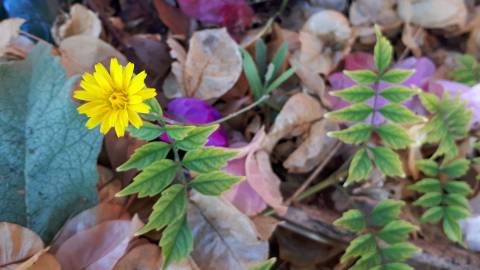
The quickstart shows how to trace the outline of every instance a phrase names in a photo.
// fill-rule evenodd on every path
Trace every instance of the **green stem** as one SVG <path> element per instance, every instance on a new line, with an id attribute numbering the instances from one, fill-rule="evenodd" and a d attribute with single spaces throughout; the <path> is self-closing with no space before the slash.
<path id="1" fill-rule="evenodd" d="M 187 180 L 184 173 L 180 158 L 179 151 L 175 144 L 174 140 L 169 137 L 167 133 L 168 140 L 169 139 L 171 142 L 172 150 L 174 154 L 174 160 L 177 165 L 178 165 L 177 174 L 182 183 L 185 184 L 187 183 Z M 165 127 L 165 121 L 162 116 L 158 115 L 157 114 L 157 119 L 161 127 Z"/>
<path id="2" fill-rule="evenodd" d="M 243 113 L 248 111 L 262 103 L 267 100 L 270 96 L 269 94 L 262 96 L 262 97 L 253 103 L 245 107 L 240 110 L 226 116 L 213 122 L 212 122 L 205 124 L 201 124 L 204 125 L 210 125 L 219 124 L 227 121 L 238 116 Z"/>

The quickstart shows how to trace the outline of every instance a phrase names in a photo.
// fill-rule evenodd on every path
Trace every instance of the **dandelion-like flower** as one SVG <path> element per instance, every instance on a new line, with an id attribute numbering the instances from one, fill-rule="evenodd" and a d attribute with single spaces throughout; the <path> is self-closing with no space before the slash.
<path id="1" fill-rule="evenodd" d="M 138 113 L 149 113 L 150 107 L 143 102 L 156 96 L 156 90 L 152 88 L 147 88 L 144 82 L 146 75 L 145 70 L 134 76 L 134 67 L 133 63 L 129 63 L 124 67 L 119 64 L 116 58 L 110 60 L 110 74 L 101 63 L 95 65 L 95 72 L 84 74 L 80 83 L 82 90 L 76 90 L 73 97 L 87 102 L 76 109 L 81 114 L 86 114 L 89 118 L 86 127 L 92 129 L 101 124 L 101 131 L 104 135 L 113 127 L 118 137 L 123 136 L 127 127 L 130 122 L 134 127 L 138 128 L 144 124 Z"/>

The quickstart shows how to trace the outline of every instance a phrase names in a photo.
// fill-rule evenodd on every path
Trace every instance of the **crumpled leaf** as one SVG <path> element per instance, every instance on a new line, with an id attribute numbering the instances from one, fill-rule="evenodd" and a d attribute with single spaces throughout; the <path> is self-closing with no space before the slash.
<path id="1" fill-rule="evenodd" d="M 332 137 L 328 137 L 326 134 L 331 131 L 335 131 L 339 129 L 338 124 L 335 122 L 327 119 L 323 119 L 314 123 L 311 127 L 309 132 L 306 136 L 306 138 L 298 148 L 284 161 L 283 165 L 290 173 L 305 173 L 310 171 L 316 167 L 332 150 L 335 146 L 336 139 Z"/>
<path id="2" fill-rule="evenodd" d="M 425 28 L 443 28 L 455 25 L 462 27 L 465 25 L 467 17 L 467 9 L 464 0 L 398 0 L 398 13 L 404 22 L 415 24 Z"/>
<path id="3" fill-rule="evenodd" d="M 143 224 L 136 215 L 132 220 L 111 220 L 103 222 L 93 227 L 86 229 L 75 234 L 62 243 L 55 254 L 55 256 L 63 269 L 78 270 L 90 270 L 103 269 L 107 270 L 112 269 L 118 260 L 124 255 L 127 250 L 128 245 L 130 241 L 134 236 L 135 232 L 139 230 Z"/>
<path id="4" fill-rule="evenodd" d="M 0 33 L 2 33 L 0 36 L 0 56 L 3 56 L 5 54 L 7 47 L 12 39 L 18 36 L 20 28 L 20 27 L 25 21 L 24 19 L 18 18 L 9 18 L 11 19 L 6 19 L 0 22 Z"/>
<path id="5" fill-rule="evenodd" d="M 42 239 L 37 234 L 30 230 L 19 225 L 5 222 L 0 222 L 0 269 L 8 265 L 26 260 L 42 250 L 44 246 Z"/>
<path id="6" fill-rule="evenodd" d="M 268 242 L 259 240 L 254 226 L 247 216 L 243 214 L 232 205 L 223 199 L 218 197 L 205 196 L 198 193 L 193 193 L 191 197 L 192 202 L 189 207 L 188 216 L 188 221 L 194 237 L 194 248 L 191 255 L 194 260 L 200 269 L 221 270 L 246 270 L 250 267 L 262 262 L 268 258 Z"/>
<path id="7" fill-rule="evenodd" d="M 37 232 L 45 241 L 49 241 L 69 216 L 95 204 L 97 200 L 95 183 L 97 179 L 96 163 L 102 137 L 96 132 L 92 132 L 84 128 L 84 117 L 78 114 L 70 96 L 73 80 L 68 80 L 66 75 L 57 58 L 51 56 L 51 46 L 41 43 L 32 51 L 27 60 L 0 65 L 0 123 L 0 174 L 3 178 L 0 190 L 0 220 L 12 222 L 26 226 Z"/>
<path id="8" fill-rule="evenodd" d="M 220 29 L 211 29 L 195 32 L 190 41 L 190 45 L 187 55 L 180 45 L 171 39 L 167 42 L 172 49 L 171 53 L 172 57 L 178 60 L 172 64 L 172 72 L 167 78 L 164 84 L 165 94 L 168 98 L 181 97 L 193 97 L 204 100 L 207 100 L 220 97 L 233 87 L 241 74 L 242 70 L 242 60 L 238 46 L 234 40 L 230 37 L 225 28 Z"/>
<path id="9" fill-rule="evenodd" d="M 111 58 L 117 58 L 120 64 L 124 65 L 128 62 L 125 57 L 113 47 L 109 44 L 97 38 L 84 35 L 75 35 L 77 36 L 72 36 L 65 39 L 60 43 L 59 47 L 61 54 L 61 61 L 67 72 L 71 76 L 75 74 L 82 74 L 85 72 L 91 72 L 95 64 L 100 63 L 108 64 Z"/>
<path id="10" fill-rule="evenodd" d="M 46 270 L 44 269 L 53 270 L 61 270 L 60 265 L 53 255 L 47 253 L 48 247 L 44 249 L 39 251 L 33 256 L 27 260 L 22 263 L 9 265 L 5 268 L 2 268 L 2 270 Z"/>
<path id="11" fill-rule="evenodd" d="M 51 30 L 55 42 L 59 44 L 63 40 L 68 37 L 78 35 L 85 35 L 96 38 L 100 38 L 99 37 L 102 31 L 102 25 L 100 20 L 96 14 L 84 6 L 80 4 L 74 4 L 70 9 L 70 14 L 62 14 L 58 16 Z"/>

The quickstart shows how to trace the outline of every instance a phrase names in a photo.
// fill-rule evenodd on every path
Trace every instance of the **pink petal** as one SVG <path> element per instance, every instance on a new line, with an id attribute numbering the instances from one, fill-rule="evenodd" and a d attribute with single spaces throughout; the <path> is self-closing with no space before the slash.
<path id="1" fill-rule="evenodd" d="M 374 70 L 375 68 L 373 56 L 372 54 L 361 52 L 355 52 L 357 53 L 352 53 L 346 56 L 345 59 L 345 69 L 348 70 L 359 70 L 363 69 Z"/>

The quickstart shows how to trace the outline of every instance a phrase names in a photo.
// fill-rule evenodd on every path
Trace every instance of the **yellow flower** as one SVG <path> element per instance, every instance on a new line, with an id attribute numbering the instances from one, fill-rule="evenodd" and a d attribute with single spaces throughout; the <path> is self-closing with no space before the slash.
<path id="1" fill-rule="evenodd" d="M 106 134 L 113 126 L 118 137 L 123 136 L 127 127 L 129 122 L 135 127 L 138 128 L 144 124 L 138 114 L 141 113 L 149 113 L 150 107 L 144 101 L 156 96 L 156 90 L 152 88 L 147 88 L 144 82 L 146 75 L 145 70 L 134 76 L 133 72 L 134 68 L 133 64 L 129 63 L 124 67 L 119 64 L 116 58 L 112 58 L 110 64 L 110 74 L 101 63 L 95 65 L 95 72 L 84 74 L 80 83 L 82 90 L 76 90 L 73 97 L 87 102 L 76 109 L 81 114 L 85 114 L 90 118 L 86 124 L 90 130 L 101 124 L 101 132 Z"/>

